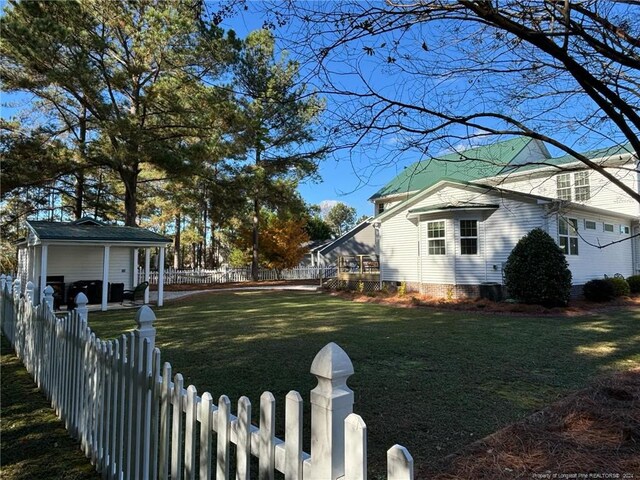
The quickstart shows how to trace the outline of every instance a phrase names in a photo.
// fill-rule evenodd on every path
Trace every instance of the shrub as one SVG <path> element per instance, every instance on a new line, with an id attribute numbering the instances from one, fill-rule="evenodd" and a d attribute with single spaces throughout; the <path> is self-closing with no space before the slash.
<path id="1" fill-rule="evenodd" d="M 630 292 L 631 294 L 640 293 L 640 275 L 634 275 L 627 278 L 627 281 L 630 288 Z"/>
<path id="2" fill-rule="evenodd" d="M 611 278 L 606 279 L 612 286 L 615 297 L 626 296 L 630 296 L 630 287 L 627 281 L 622 277 L 615 277 Z"/>
<path id="3" fill-rule="evenodd" d="M 613 283 L 608 280 L 612 279 L 594 279 L 596 280 L 591 280 L 586 283 L 583 288 L 583 294 L 587 300 L 595 302 L 606 302 L 611 300 L 615 297 L 615 293 Z"/>
<path id="4" fill-rule="evenodd" d="M 406 295 L 407 289 L 406 284 L 405 282 L 401 282 L 401 283 L 397 290 L 397 295 L 400 297 L 402 297 Z"/>
<path id="5" fill-rule="evenodd" d="M 505 284 L 511 296 L 525 303 L 542 305 L 546 307 L 565 306 L 568 302 L 571 290 L 571 274 L 564 253 L 552 238 L 541 229 L 537 228 L 522 237 L 510 254 L 504 270 Z"/>

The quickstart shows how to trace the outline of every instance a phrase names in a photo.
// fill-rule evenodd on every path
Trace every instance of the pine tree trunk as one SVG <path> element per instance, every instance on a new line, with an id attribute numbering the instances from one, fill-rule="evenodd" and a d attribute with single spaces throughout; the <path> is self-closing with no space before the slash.
<path id="1" fill-rule="evenodd" d="M 253 281 L 259 281 L 259 273 L 258 256 L 259 252 L 258 248 L 259 234 L 259 202 L 256 194 L 256 198 L 254 199 L 253 230 L 253 243 L 252 254 L 251 275 Z"/>
<path id="2" fill-rule="evenodd" d="M 74 216 L 76 220 L 82 218 L 83 209 L 84 193 L 84 175 L 81 171 L 75 174 L 76 179 L 75 186 L 75 195 L 74 212 Z"/>
<path id="3" fill-rule="evenodd" d="M 179 212 L 175 217 L 175 226 L 174 247 L 174 251 L 173 268 L 177 270 L 181 268 L 181 254 L 182 256 L 181 247 L 181 216 Z"/>
<path id="4" fill-rule="evenodd" d="M 125 212 L 125 226 L 137 226 L 137 180 L 138 176 L 137 165 L 134 167 L 126 167 L 120 171 L 121 178 L 125 187 L 125 196 L 124 200 Z"/>

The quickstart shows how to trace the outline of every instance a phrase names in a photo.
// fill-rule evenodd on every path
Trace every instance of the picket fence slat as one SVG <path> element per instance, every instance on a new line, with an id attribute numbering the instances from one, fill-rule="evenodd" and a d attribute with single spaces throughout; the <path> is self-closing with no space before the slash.
<path id="1" fill-rule="evenodd" d="M 331 342 L 317 354 L 310 366 L 319 383 L 311 392 L 311 455 L 303 451 L 303 399 L 297 391 L 291 391 L 285 398 L 285 440 L 275 437 L 276 398 L 268 391 L 261 395 L 257 426 L 252 424 L 252 406 L 248 397 L 239 397 L 236 416 L 232 415 L 230 398 L 221 394 L 216 405 L 208 391 L 198 397 L 196 386 L 190 385 L 185 391 L 183 375 L 173 372 L 170 363 L 161 364 L 161 351 L 155 347 L 155 314 L 145 305 L 136 314 L 137 329 L 108 342 L 96 336 L 88 322 L 86 295 L 80 293 L 75 300 L 78 306 L 75 311 L 57 316 L 53 311 L 53 289 L 47 287 L 41 300 L 31 284 L 21 297 L 21 282 L 0 274 L 0 328 L 33 378 L 50 401 L 53 409 L 103 478 L 111 480 L 192 479 L 228 479 L 233 471 L 238 480 L 251 479 L 252 456 L 257 458 L 257 475 L 260 480 L 273 480 L 278 472 L 287 480 L 324 479 L 363 480 L 367 478 L 366 444 L 366 425 L 358 415 L 352 413 L 353 393 L 345 383 L 354 370 L 350 360 L 340 347 Z M 413 459 L 404 447 L 397 445 L 388 450 L 388 479 L 413 480 Z M 225 279 L 238 278 L 234 272 L 226 271 Z M 233 468 L 229 465 L 232 457 L 236 460 Z M 304 269 L 296 269 L 301 276 Z M 261 272 L 266 277 L 273 273 Z"/>
<path id="2" fill-rule="evenodd" d="M 183 284 L 219 284 L 252 281 L 251 270 L 248 266 L 239 268 L 201 269 L 188 269 L 180 270 L 168 269 L 164 271 L 164 285 Z M 259 269 L 258 278 L 263 281 L 278 280 L 316 280 L 332 278 L 337 275 L 337 266 L 306 267 L 302 266 L 289 269 L 277 270 Z M 150 271 L 148 280 L 151 285 L 157 285 L 159 281 L 159 271 Z M 146 275 L 143 269 L 138 269 L 137 284 L 146 281 Z"/>

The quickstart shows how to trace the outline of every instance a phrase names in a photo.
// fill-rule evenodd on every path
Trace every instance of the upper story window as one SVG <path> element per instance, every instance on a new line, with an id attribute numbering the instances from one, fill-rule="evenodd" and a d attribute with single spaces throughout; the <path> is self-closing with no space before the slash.
<path id="1" fill-rule="evenodd" d="M 428 255 L 446 255 L 445 223 L 446 221 L 442 220 L 440 221 L 433 221 L 427 222 Z"/>
<path id="2" fill-rule="evenodd" d="M 476 255 L 478 252 L 478 220 L 460 220 L 460 251 L 462 255 Z"/>
<path id="3" fill-rule="evenodd" d="M 589 171 L 582 171 L 574 173 L 574 196 L 576 201 L 586 201 L 590 199 Z"/>
<path id="4" fill-rule="evenodd" d="M 614 226 L 613 224 L 603 223 L 603 231 L 606 232 L 614 232 Z"/>
<path id="5" fill-rule="evenodd" d="M 384 212 L 385 208 L 385 204 L 383 203 L 378 203 L 377 206 L 377 214 L 380 214 Z"/>
<path id="6" fill-rule="evenodd" d="M 590 200 L 590 196 L 589 171 L 580 171 L 580 172 L 560 174 L 556 176 L 557 188 L 557 198 L 564 200 L 574 200 L 579 202 Z"/>
<path id="7" fill-rule="evenodd" d="M 571 174 L 561 174 L 556 176 L 557 186 L 557 195 L 559 199 L 566 200 L 572 200 L 571 189 Z"/>
<path id="8" fill-rule="evenodd" d="M 560 218 L 558 228 L 559 244 L 565 255 L 578 255 L 578 223 L 577 219 L 568 219 Z"/>

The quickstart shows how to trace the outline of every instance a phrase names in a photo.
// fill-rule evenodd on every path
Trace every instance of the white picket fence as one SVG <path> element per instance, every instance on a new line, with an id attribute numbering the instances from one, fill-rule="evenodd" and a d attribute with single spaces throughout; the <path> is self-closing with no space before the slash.
<path id="1" fill-rule="evenodd" d="M 252 281 L 251 268 L 245 267 L 243 268 L 223 268 L 214 270 L 202 269 L 182 270 L 166 269 L 164 273 L 164 284 L 216 284 Z M 335 277 L 338 269 L 334 266 L 327 267 L 298 267 L 279 271 L 266 269 L 259 269 L 259 280 L 265 281 L 270 280 L 316 280 Z M 149 283 L 157 286 L 159 274 L 157 271 L 149 272 Z M 145 274 L 144 269 L 138 268 L 138 283 L 145 281 Z"/>
<path id="2" fill-rule="evenodd" d="M 303 400 L 299 392 L 291 391 L 285 397 L 285 440 L 275 437 L 275 397 L 268 391 L 260 397 L 259 427 L 251 424 L 251 402 L 244 396 L 239 399 L 236 414 L 232 415 L 230 399 L 223 394 L 215 405 L 212 396 L 206 392 L 199 396 L 193 385 L 185 389 L 182 374 L 173 375 L 170 363 L 162 364 L 160 350 L 155 347 L 154 312 L 145 305 L 134 316 L 138 328 L 113 340 L 100 340 L 88 325 L 86 298 L 81 292 L 76 298 L 77 310 L 57 317 L 53 310 L 53 289 L 47 285 L 41 305 L 34 306 L 34 285 L 29 281 L 22 296 L 20 282 L 1 275 L 0 318 L 2 331 L 71 434 L 80 441 L 82 449 L 105 479 L 131 480 L 160 479 L 251 479 L 251 456 L 258 457 L 257 478 L 273 480 L 276 470 L 287 479 L 322 480 L 354 480 L 367 478 L 367 454 L 366 425 L 357 414 L 352 413 L 354 395 L 345 382 L 354 372 L 349 356 L 337 345 L 331 342 L 317 354 L 311 366 L 311 373 L 317 377 L 319 384 L 310 392 L 311 412 L 311 454 L 302 450 Z M 395 480 L 413 480 L 413 458 L 403 446 L 395 445 L 387 451 L 387 478 Z"/>

